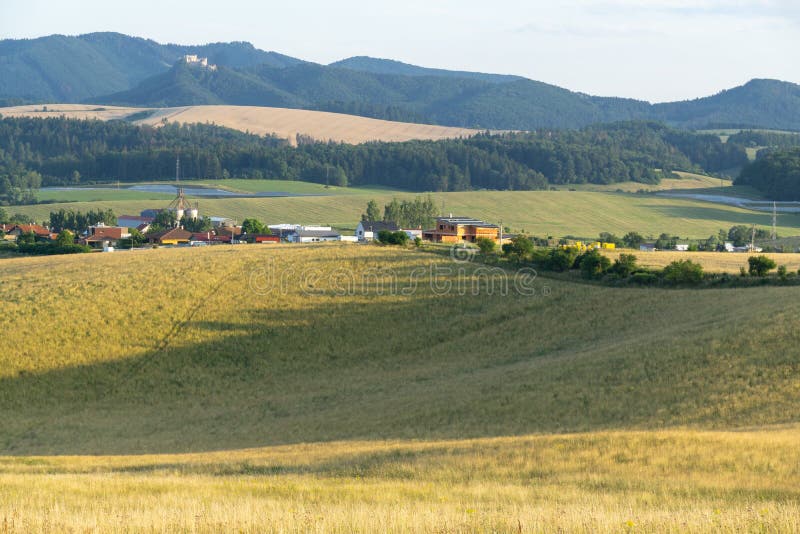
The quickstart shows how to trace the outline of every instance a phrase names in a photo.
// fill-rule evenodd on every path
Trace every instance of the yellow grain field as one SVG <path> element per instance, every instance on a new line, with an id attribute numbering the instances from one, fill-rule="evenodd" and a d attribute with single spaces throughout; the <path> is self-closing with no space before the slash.
<path id="1" fill-rule="evenodd" d="M 273 134 L 294 143 L 298 134 L 309 136 L 319 141 L 332 141 L 356 144 L 374 141 L 398 142 L 418 139 L 431 140 L 472 136 L 479 132 L 472 129 L 388 121 L 336 113 L 293 109 L 247 106 L 214 105 L 165 108 L 139 108 L 75 104 L 47 104 L 47 111 L 42 111 L 43 106 L 37 105 L 2 108 L 0 115 L 11 117 L 58 117 L 63 116 L 79 119 L 119 120 L 144 111 L 153 112 L 150 116 L 134 121 L 135 124 L 161 125 L 163 120 L 182 123 L 213 123 L 217 125 L 261 135 Z"/>
<path id="2" fill-rule="evenodd" d="M 748 258 L 755 255 L 764 255 L 774 260 L 778 266 L 785 265 L 789 272 L 797 272 L 800 267 L 800 253 L 737 253 L 715 252 L 688 252 L 666 251 L 644 252 L 636 250 L 627 250 L 622 249 L 614 251 L 605 250 L 602 252 L 612 259 L 616 259 L 621 254 L 634 254 L 637 258 L 637 264 L 647 268 L 661 269 L 674 261 L 688 259 L 702 265 L 705 271 L 715 273 L 739 273 L 741 268 L 748 269 Z"/>
<path id="3" fill-rule="evenodd" d="M 799 430 L 792 428 L 739 433 L 686 431 L 618 432 L 431 441 L 352 441 L 175 455 L 51 457 L 0 457 L 0 527 L 4 533 L 51 532 L 400 532 L 797 532 L 800 527 L 800 510 L 796 466 L 800 463 Z"/>

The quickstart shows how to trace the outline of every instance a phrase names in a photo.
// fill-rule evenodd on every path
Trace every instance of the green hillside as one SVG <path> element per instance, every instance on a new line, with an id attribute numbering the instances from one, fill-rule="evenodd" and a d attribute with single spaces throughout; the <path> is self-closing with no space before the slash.
<path id="1" fill-rule="evenodd" d="M 26 328 L 10 329 L 1 338 L 0 449 L 13 454 L 90 454 L 201 451 L 315 441 L 400 438 L 457 438 L 551 432 L 678 426 L 723 429 L 796 422 L 798 360 L 791 349 L 800 339 L 794 326 L 800 303 L 795 288 L 761 288 L 749 290 L 623 290 L 540 279 L 519 281 L 517 286 L 533 293 L 489 293 L 486 277 L 476 287 L 471 266 L 424 253 L 376 247 L 330 245 L 157 250 L 64 258 L 1 260 L 3 314 L 15 324 L 41 324 L 34 334 Z"/>

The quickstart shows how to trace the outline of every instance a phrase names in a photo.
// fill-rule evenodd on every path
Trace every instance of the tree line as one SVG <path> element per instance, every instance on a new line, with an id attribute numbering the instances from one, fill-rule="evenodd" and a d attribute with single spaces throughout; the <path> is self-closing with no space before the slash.
<path id="1" fill-rule="evenodd" d="M 743 168 L 735 183 L 737 185 L 744 185 L 751 186 L 757 189 L 770 199 L 776 200 L 793 201 L 800 200 L 800 147 L 796 149 L 772 151 L 760 157 L 755 161 Z"/>
<path id="2" fill-rule="evenodd" d="M 464 139 L 394 143 L 378 142 L 357 145 L 305 142 L 294 148 L 276 137 L 254 135 L 208 124 L 181 125 L 167 124 L 161 127 L 136 126 L 123 121 L 102 122 L 97 120 L 6 118 L 0 120 L 0 203 L 13 204 L 31 200 L 30 193 L 40 186 L 171 179 L 175 174 L 175 157 L 180 153 L 182 177 L 199 179 L 235 177 L 306 181 L 338 186 L 380 185 L 415 191 L 462 191 L 474 189 L 519 190 L 543 189 L 553 184 L 636 182 L 656 184 L 661 176 L 655 169 L 667 172 L 674 170 L 714 171 L 742 164 L 747 159 L 743 146 L 720 142 L 719 137 L 678 131 L 657 123 L 630 122 L 566 131 L 544 131 L 491 135 L 487 133 Z"/>

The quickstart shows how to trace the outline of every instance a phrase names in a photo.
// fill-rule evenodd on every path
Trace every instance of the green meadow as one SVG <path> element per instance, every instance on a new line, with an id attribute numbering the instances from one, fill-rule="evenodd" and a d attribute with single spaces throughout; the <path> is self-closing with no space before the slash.
<path id="1" fill-rule="evenodd" d="M 514 231 L 538 235 L 593 237 L 605 231 L 622 235 L 630 231 L 637 231 L 646 236 L 657 236 L 664 232 L 686 238 L 704 238 L 735 225 L 771 226 L 771 214 L 695 200 L 662 197 L 649 194 L 562 190 L 558 191 L 523 191 L 515 192 L 481 191 L 431 194 L 437 206 L 442 206 L 443 212 L 480 218 L 509 227 Z M 240 221 L 249 217 L 255 217 L 269 224 L 284 223 L 326 224 L 341 228 L 355 228 L 370 198 L 382 205 L 393 199 L 414 199 L 415 193 L 372 191 L 366 193 L 305 197 L 215 199 L 198 199 L 202 215 L 230 217 Z M 104 200 L 95 202 L 73 202 L 14 207 L 8 210 L 33 216 L 37 220 L 46 220 L 51 211 L 62 208 L 86 211 L 94 208 L 113 209 L 116 214 L 138 214 L 142 209 L 166 206 L 167 200 Z M 800 227 L 800 216 L 786 214 L 779 217 L 778 233 L 783 236 L 797 235 Z"/>

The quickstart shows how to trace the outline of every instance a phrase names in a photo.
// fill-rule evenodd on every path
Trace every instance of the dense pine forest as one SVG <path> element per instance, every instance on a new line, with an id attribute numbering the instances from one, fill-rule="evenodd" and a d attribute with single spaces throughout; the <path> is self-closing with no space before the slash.
<path id="1" fill-rule="evenodd" d="M 702 170 L 713 172 L 746 164 L 745 148 L 732 143 L 722 143 L 718 137 L 675 130 L 656 123 L 630 122 L 572 130 L 495 135 L 483 134 L 468 139 L 351 145 L 305 141 L 297 147 L 288 146 L 284 140 L 244 133 L 212 125 L 186 125 L 168 124 L 161 127 L 138 126 L 122 121 L 103 122 L 55 118 L 0 118 L 0 201 L 15 203 L 32 201 L 29 191 L 43 185 L 74 185 L 120 181 L 127 182 L 168 179 L 174 176 L 176 154 L 180 154 L 184 178 L 213 179 L 232 177 L 307 181 L 341 186 L 380 185 L 416 191 L 461 191 L 473 189 L 526 190 L 547 188 L 550 184 L 609 183 L 628 181 L 655 183 L 660 179 L 656 170 Z"/>
<path id="2" fill-rule="evenodd" d="M 744 168 L 736 181 L 736 185 L 749 185 L 759 190 L 771 199 L 785 201 L 795 201 L 800 200 L 800 147 L 788 150 L 779 150 L 766 152 L 754 162 Z"/>

